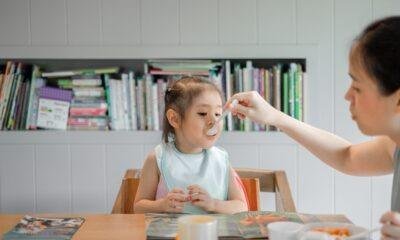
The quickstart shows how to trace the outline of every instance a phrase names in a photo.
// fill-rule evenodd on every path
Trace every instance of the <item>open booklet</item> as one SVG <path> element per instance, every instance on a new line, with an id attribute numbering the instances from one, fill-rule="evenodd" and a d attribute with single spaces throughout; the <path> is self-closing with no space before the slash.
<path id="1" fill-rule="evenodd" d="M 69 218 L 47 218 L 33 217 L 26 214 L 20 221 L 13 229 L 6 233 L 3 237 L 4 240 L 21 239 L 52 239 L 56 240 L 63 239 L 71 239 L 74 233 L 77 231 L 84 221 L 84 218 L 79 217 Z"/>
<path id="2" fill-rule="evenodd" d="M 293 213 L 282 212 L 257 211 L 253 212 L 242 212 L 230 215 L 228 214 L 209 214 L 218 220 L 218 234 L 220 239 L 239 238 L 264 238 L 268 236 L 267 225 L 272 222 L 281 221 L 288 221 L 301 223 L 318 222 L 322 221 L 317 215 Z M 174 239 L 177 233 L 178 227 L 177 219 L 185 214 L 146 214 L 147 234 L 148 239 Z"/>

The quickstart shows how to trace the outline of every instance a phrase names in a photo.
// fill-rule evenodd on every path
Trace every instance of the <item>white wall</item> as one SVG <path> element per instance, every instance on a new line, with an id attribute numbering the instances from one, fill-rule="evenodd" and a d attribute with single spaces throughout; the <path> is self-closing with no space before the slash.
<path id="1" fill-rule="evenodd" d="M 261 57 L 266 58 L 289 57 L 306 57 L 310 77 L 307 88 L 308 107 L 307 122 L 338 134 L 356 142 L 364 140 L 348 114 L 348 106 L 343 97 L 350 80 L 347 74 L 347 54 L 352 40 L 366 24 L 376 18 L 392 14 L 400 14 L 400 4 L 395 0 L 222 0 L 216 1 L 176 0 L 0 0 L 0 58 L 110 58 L 209 57 Z M 123 170 L 129 167 L 140 167 L 145 155 L 159 140 L 159 133 L 50 133 L 8 133 L 0 132 L 0 212 L 110 212 Z M 345 213 L 354 223 L 369 227 L 377 225 L 379 217 L 390 205 L 391 176 L 375 178 L 361 178 L 345 176 L 330 169 L 292 141 L 278 133 L 268 135 L 242 133 L 223 136 L 220 143 L 230 152 L 234 166 L 286 169 L 299 212 L 320 213 Z M 264 200 L 263 207 L 271 207 L 270 200 Z"/>

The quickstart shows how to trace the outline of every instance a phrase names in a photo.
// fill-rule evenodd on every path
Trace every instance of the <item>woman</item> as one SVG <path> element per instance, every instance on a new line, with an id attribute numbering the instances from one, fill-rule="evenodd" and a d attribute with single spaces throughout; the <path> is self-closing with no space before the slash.
<path id="1" fill-rule="evenodd" d="M 381 217 L 382 227 L 382 239 L 400 239 L 400 108 L 400 16 L 395 16 L 376 21 L 368 26 L 354 42 L 349 55 L 349 74 L 352 80 L 351 85 L 345 96 L 346 100 L 350 102 L 350 111 L 352 118 L 364 134 L 378 136 L 373 140 L 359 144 L 353 144 L 337 136 L 294 119 L 275 109 L 256 92 L 247 92 L 235 94 L 227 103 L 226 107 L 231 109 L 232 113 L 243 119 L 247 117 L 256 122 L 262 124 L 274 125 L 301 144 L 316 156 L 330 166 L 344 173 L 359 176 L 370 176 L 394 173 L 391 210 Z M 237 99 L 241 103 L 234 106 L 230 105 L 233 99 Z"/>

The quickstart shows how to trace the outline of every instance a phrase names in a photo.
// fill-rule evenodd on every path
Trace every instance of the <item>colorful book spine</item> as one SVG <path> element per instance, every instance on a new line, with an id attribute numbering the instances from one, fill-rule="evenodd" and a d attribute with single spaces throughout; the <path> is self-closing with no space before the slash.
<path id="1" fill-rule="evenodd" d="M 121 103 L 122 101 L 123 117 L 124 125 L 124 129 L 128 130 L 131 129 L 130 116 L 130 111 L 129 102 L 130 98 L 129 93 L 129 82 L 128 84 L 129 79 L 127 78 L 129 78 L 128 74 L 123 73 L 122 75 L 121 73 L 122 85 L 122 93 L 121 97 L 122 97 Z"/>
<path id="2" fill-rule="evenodd" d="M 297 66 L 297 70 L 295 74 L 295 118 L 299 120 L 302 120 L 303 116 L 302 115 L 302 84 L 303 80 L 302 79 L 302 74 L 301 65 L 298 64 Z"/>
<path id="3" fill-rule="evenodd" d="M 158 115 L 159 110 L 158 106 L 159 106 L 158 96 L 158 92 L 157 88 L 158 88 L 157 84 L 152 84 L 151 87 L 151 96 L 152 112 L 152 116 L 153 130 L 158 131 L 160 130 L 159 117 L 159 113 Z"/>
<path id="4" fill-rule="evenodd" d="M 131 71 L 130 73 L 129 71 L 129 95 L 130 99 L 129 103 L 130 111 L 129 110 L 130 116 L 130 127 L 132 130 L 136 130 L 138 129 L 137 122 L 137 112 L 136 93 L 136 82 L 134 74 L 135 73 Z"/>
<path id="5" fill-rule="evenodd" d="M 145 106 L 146 122 L 147 130 L 154 130 L 153 122 L 152 105 L 153 107 L 152 98 L 152 87 L 153 79 L 152 75 L 148 74 L 145 77 Z"/>
<path id="6" fill-rule="evenodd" d="M 289 115 L 289 76 L 287 72 L 283 73 L 283 79 L 282 84 L 283 82 L 282 93 L 282 100 L 283 112 L 288 115 Z"/>
<path id="7" fill-rule="evenodd" d="M 295 117 L 295 80 L 296 68 L 297 68 L 296 64 L 292 63 L 291 62 L 289 69 L 289 95 L 288 93 L 289 99 L 289 114 L 291 117 Z"/>

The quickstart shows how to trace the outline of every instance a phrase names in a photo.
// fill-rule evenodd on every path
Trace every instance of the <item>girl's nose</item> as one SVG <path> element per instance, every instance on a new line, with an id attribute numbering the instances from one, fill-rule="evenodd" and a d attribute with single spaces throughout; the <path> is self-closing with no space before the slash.
<path id="1" fill-rule="evenodd" d="M 211 116 L 208 121 L 208 125 L 210 126 L 213 126 L 215 123 L 217 119 L 218 118 L 214 115 L 215 116 Z"/>
<path id="2" fill-rule="evenodd" d="M 209 119 L 207 123 L 208 126 L 213 126 L 215 122 L 215 120 L 213 119 Z"/>

